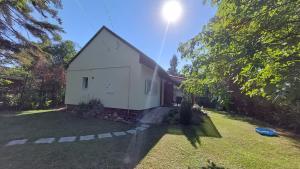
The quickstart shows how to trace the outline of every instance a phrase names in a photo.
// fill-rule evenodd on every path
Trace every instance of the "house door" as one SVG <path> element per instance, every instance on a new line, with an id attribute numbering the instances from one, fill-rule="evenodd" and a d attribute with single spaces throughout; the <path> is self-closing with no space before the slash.
<path id="1" fill-rule="evenodd" d="M 168 106 L 172 105 L 173 101 L 173 84 L 171 82 L 167 81 L 165 81 L 164 84 L 164 105 Z"/>

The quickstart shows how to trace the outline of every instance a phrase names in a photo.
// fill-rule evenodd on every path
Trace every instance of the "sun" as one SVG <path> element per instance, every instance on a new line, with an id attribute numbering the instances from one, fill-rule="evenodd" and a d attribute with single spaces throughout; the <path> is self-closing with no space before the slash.
<path id="1" fill-rule="evenodd" d="M 181 16 L 182 12 L 182 7 L 180 3 L 178 1 L 174 0 L 170 0 L 166 2 L 165 3 L 162 10 L 162 14 L 165 20 L 169 22 L 173 22 L 173 23 L 177 21 Z"/>

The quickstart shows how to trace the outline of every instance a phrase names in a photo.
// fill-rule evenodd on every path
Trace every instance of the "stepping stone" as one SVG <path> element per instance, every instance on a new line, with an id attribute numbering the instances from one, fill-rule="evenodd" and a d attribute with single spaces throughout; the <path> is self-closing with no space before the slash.
<path id="1" fill-rule="evenodd" d="M 100 139 L 104 138 L 108 138 L 112 137 L 111 133 L 105 133 L 101 134 L 98 134 L 98 138 Z"/>
<path id="2" fill-rule="evenodd" d="M 26 143 L 28 139 L 21 139 L 17 140 L 13 140 L 7 143 L 6 146 L 19 145 L 25 144 Z"/>
<path id="3" fill-rule="evenodd" d="M 38 144 L 49 144 L 53 142 L 54 142 L 55 138 L 41 138 L 37 140 L 33 143 Z"/>
<path id="4" fill-rule="evenodd" d="M 76 136 L 71 136 L 67 137 L 62 137 L 57 141 L 61 143 L 66 142 L 74 142 L 76 140 Z"/>
<path id="5" fill-rule="evenodd" d="M 85 136 L 80 136 L 79 140 L 82 141 L 86 141 L 95 139 L 95 135 L 87 135 Z"/>
<path id="6" fill-rule="evenodd" d="M 136 129 L 142 131 L 148 129 L 145 127 L 136 127 Z"/>
<path id="7" fill-rule="evenodd" d="M 116 136 L 121 136 L 126 135 L 126 133 L 122 131 L 123 132 L 114 132 L 112 133 Z"/>
<path id="8" fill-rule="evenodd" d="M 147 124 L 143 124 L 142 123 L 141 127 L 147 128 L 151 126 Z"/>
<path id="9" fill-rule="evenodd" d="M 137 130 L 133 129 L 125 131 L 130 134 L 136 134 L 137 132 Z"/>

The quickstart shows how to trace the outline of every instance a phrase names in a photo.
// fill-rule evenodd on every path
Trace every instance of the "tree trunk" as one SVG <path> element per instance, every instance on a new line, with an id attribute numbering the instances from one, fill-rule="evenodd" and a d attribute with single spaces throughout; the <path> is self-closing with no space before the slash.
<path id="1" fill-rule="evenodd" d="M 23 86 L 20 92 L 20 95 L 19 106 L 18 106 L 20 110 L 24 108 L 24 104 L 23 99 L 26 87 L 28 78 L 28 75 L 25 76 L 25 77 Z"/>

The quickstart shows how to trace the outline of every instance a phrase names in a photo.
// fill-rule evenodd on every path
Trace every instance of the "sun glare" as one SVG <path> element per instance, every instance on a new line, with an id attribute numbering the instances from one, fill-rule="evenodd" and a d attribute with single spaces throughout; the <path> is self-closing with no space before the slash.
<path id="1" fill-rule="evenodd" d="M 165 19 L 169 22 L 175 22 L 180 18 L 182 13 L 182 9 L 181 5 L 178 1 L 174 0 L 170 0 L 166 2 L 165 3 L 163 7 L 162 12 L 164 19 Z"/>

